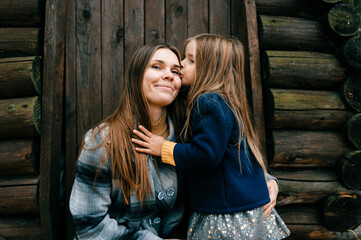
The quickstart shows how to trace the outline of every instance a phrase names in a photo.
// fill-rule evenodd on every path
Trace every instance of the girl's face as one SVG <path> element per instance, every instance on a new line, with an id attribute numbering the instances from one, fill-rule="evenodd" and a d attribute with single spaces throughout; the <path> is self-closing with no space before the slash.
<path id="1" fill-rule="evenodd" d="M 195 69 L 196 46 L 196 44 L 195 40 L 191 40 L 187 45 L 185 51 L 185 57 L 182 61 L 182 85 L 184 86 L 188 86 L 192 84 L 194 82 L 196 70 Z"/>
<path id="2" fill-rule="evenodd" d="M 169 49 L 165 48 L 161 48 L 156 51 L 153 56 L 149 62 L 144 75 L 142 86 L 142 90 L 151 107 L 163 107 L 167 106 L 173 102 L 179 91 L 181 86 L 180 72 L 180 64 L 176 55 Z"/>

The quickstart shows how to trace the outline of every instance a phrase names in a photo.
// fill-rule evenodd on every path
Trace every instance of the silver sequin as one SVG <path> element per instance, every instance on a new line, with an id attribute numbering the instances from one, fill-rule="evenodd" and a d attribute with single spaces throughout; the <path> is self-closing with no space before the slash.
<path id="1" fill-rule="evenodd" d="M 262 207 L 242 212 L 230 214 L 204 214 L 192 213 L 191 220 L 186 238 L 190 240 L 217 239 L 237 240 L 244 239 L 252 239 L 272 240 L 283 239 L 290 235 L 290 232 L 281 218 L 275 210 L 272 211 L 269 217 L 265 219 Z"/>

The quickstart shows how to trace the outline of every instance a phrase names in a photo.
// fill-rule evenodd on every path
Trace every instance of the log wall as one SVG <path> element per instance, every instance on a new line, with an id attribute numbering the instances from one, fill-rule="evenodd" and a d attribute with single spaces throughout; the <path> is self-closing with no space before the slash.
<path id="1" fill-rule="evenodd" d="M 43 30 L 45 1 L 39 0 L 1 0 L 0 5 L 0 107 L 0 239 L 42 239 L 42 233 L 40 219 L 39 190 L 40 173 L 39 169 L 41 129 L 42 81 Z"/>
<path id="2" fill-rule="evenodd" d="M 361 160 L 359 151 L 361 138 L 360 96 L 361 92 L 358 64 L 361 63 L 359 49 L 357 31 L 360 27 L 359 20 L 360 11 L 356 10 L 358 1 L 343 1 L 337 4 L 326 1 L 273 0 L 269 1 L 256 0 L 259 25 L 259 35 L 261 54 L 261 64 L 264 95 L 264 104 L 267 139 L 267 155 L 271 171 L 279 180 L 280 191 L 276 208 L 292 232 L 289 239 L 357 239 L 361 237 L 361 210 L 360 192 Z"/>

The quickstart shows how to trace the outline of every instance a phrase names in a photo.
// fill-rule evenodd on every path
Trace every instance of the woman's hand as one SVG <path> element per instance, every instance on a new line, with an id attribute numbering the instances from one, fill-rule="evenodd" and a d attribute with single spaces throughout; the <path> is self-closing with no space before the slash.
<path id="1" fill-rule="evenodd" d="M 271 181 L 267 181 L 267 183 L 270 199 L 271 201 L 267 204 L 264 206 L 265 216 L 267 219 L 273 209 L 275 207 L 277 198 L 278 192 L 279 191 L 277 182 L 274 180 L 269 180 Z"/>
<path id="2" fill-rule="evenodd" d="M 139 125 L 139 129 L 143 132 L 141 132 L 137 130 L 133 130 L 133 133 L 137 135 L 141 140 L 140 140 L 133 138 L 131 139 L 133 143 L 137 144 L 145 148 L 141 148 L 137 147 L 134 149 L 139 152 L 148 154 L 156 156 L 161 156 L 161 151 L 162 145 L 165 140 L 163 137 L 153 134 L 145 128 L 143 126 Z"/>

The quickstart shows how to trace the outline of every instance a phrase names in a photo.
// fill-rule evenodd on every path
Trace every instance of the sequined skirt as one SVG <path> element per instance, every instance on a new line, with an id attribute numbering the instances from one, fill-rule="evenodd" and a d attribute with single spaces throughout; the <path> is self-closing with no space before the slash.
<path id="1" fill-rule="evenodd" d="M 190 223 L 187 234 L 187 240 L 194 240 L 219 239 L 235 240 L 246 239 L 246 240 L 253 239 L 272 240 L 283 239 L 290 235 L 290 231 L 274 208 L 269 217 L 265 220 L 263 207 L 261 207 L 246 211 L 230 214 L 205 214 L 193 213 L 190 219 Z"/>

